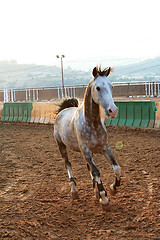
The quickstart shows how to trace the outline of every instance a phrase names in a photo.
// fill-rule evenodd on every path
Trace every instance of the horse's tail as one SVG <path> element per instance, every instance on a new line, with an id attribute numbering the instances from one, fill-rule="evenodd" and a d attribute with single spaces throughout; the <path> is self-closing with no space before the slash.
<path id="1" fill-rule="evenodd" d="M 78 100 L 74 98 L 69 98 L 71 99 L 65 99 L 59 106 L 59 108 L 57 112 L 58 113 L 66 108 L 73 107 L 78 107 Z"/>

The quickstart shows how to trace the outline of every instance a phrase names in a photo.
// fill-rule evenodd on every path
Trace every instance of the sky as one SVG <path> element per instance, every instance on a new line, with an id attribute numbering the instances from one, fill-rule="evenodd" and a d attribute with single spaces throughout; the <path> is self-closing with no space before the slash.
<path id="1" fill-rule="evenodd" d="M 56 58 L 57 54 L 65 54 L 64 62 L 69 63 L 90 61 L 101 58 L 133 58 L 139 59 L 146 58 L 152 58 L 160 55 L 160 0 L 109 0 L 47 0 L 0 0 L 0 60 L 8 60 L 15 59 L 19 63 L 30 63 L 48 65 L 56 65 L 60 64 L 60 60 Z"/>

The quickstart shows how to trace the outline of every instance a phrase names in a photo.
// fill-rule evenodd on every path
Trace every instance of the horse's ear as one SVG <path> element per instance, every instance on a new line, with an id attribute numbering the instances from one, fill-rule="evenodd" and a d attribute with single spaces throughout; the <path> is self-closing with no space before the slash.
<path id="1" fill-rule="evenodd" d="M 92 72 L 92 74 L 95 78 L 97 76 L 98 72 L 98 71 L 97 67 L 95 67 Z"/>
<path id="2" fill-rule="evenodd" d="M 106 77 L 110 75 L 111 72 L 113 72 L 113 68 L 109 67 L 106 72 L 105 75 Z"/>

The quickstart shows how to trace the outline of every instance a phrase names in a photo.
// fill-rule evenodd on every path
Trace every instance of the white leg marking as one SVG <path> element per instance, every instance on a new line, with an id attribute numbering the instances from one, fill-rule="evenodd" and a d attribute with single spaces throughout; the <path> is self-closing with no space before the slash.
<path id="1" fill-rule="evenodd" d="M 90 173 L 91 178 L 93 181 L 94 178 L 91 172 Z"/>
<path id="2" fill-rule="evenodd" d="M 101 184 L 101 180 L 100 177 L 96 176 L 96 179 L 95 179 L 98 184 Z"/>
<path id="3" fill-rule="evenodd" d="M 72 175 L 71 168 L 67 166 L 67 170 L 69 178 L 72 178 Z"/>
<path id="4" fill-rule="evenodd" d="M 101 204 L 106 205 L 110 202 L 109 201 L 107 197 L 105 195 L 105 191 L 104 190 L 99 192 L 101 198 L 99 200 Z M 101 180 L 99 176 L 98 178 L 96 175 L 96 180 L 98 184 L 101 184 Z"/>
<path id="5" fill-rule="evenodd" d="M 101 198 L 100 199 L 100 203 L 104 205 L 107 205 L 109 202 L 108 198 L 105 196 L 105 191 L 101 191 L 100 194 Z"/>
<path id="6" fill-rule="evenodd" d="M 116 176 L 119 177 L 121 176 L 121 167 L 118 165 L 119 166 L 115 165 L 117 166 L 113 166 L 113 170 L 114 170 Z"/>
<path id="7" fill-rule="evenodd" d="M 113 188 L 113 186 L 115 184 L 111 184 L 110 187 L 111 190 L 114 191 L 116 190 Z"/>

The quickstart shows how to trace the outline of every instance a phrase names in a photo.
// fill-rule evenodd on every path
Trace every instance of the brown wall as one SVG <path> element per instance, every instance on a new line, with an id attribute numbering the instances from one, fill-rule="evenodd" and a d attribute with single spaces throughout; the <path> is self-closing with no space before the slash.
<path id="1" fill-rule="evenodd" d="M 77 88 L 75 90 L 75 96 L 78 98 L 83 98 L 84 97 L 85 89 L 86 91 L 86 86 L 81 87 Z"/>
<path id="2" fill-rule="evenodd" d="M 0 92 L 0 101 L 2 102 L 4 97 L 4 93 L 2 92 Z"/>
<path id="3" fill-rule="evenodd" d="M 58 97 L 58 90 L 56 89 L 42 89 L 38 91 L 38 99 L 41 100 L 46 100 L 57 99 Z"/>
<path id="4" fill-rule="evenodd" d="M 145 92 L 145 85 L 140 85 L 136 84 L 137 85 L 131 85 L 127 84 L 129 85 L 119 85 L 114 87 L 113 90 L 113 96 L 116 97 L 123 97 L 132 96 L 143 95 L 147 94 Z"/>

